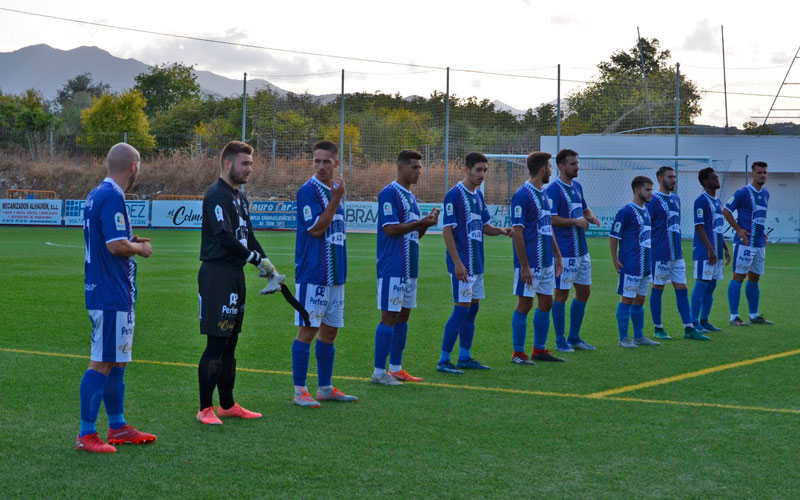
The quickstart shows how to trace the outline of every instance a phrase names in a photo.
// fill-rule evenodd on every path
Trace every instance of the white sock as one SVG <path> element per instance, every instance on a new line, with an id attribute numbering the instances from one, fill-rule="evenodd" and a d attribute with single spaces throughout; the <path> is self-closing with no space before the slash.
<path id="1" fill-rule="evenodd" d="M 685 328 L 692 327 L 693 329 L 694 325 L 691 323 L 687 323 L 683 325 Z"/>
<path id="2" fill-rule="evenodd" d="M 333 386 L 331 385 L 327 385 L 329 386 L 320 386 L 319 385 L 318 390 L 325 392 L 329 392 L 332 391 Z"/>
<path id="3" fill-rule="evenodd" d="M 731 321 L 735 320 L 738 316 L 738 314 L 731 314 L 730 318 L 730 322 Z"/>
<path id="4" fill-rule="evenodd" d="M 296 392 L 308 392 L 307 386 L 294 386 Z"/>
<path id="5" fill-rule="evenodd" d="M 749 315 L 750 319 L 756 319 L 759 315 L 759 313 L 754 313 L 756 314 L 751 314 Z"/>
<path id="6" fill-rule="evenodd" d="M 654 327 L 657 328 L 663 328 L 663 324 L 654 324 Z"/>
<path id="7" fill-rule="evenodd" d="M 403 366 L 399 365 L 395 365 L 391 364 L 389 366 L 389 370 L 392 372 L 397 372 L 401 370 Z"/>
<path id="8" fill-rule="evenodd" d="M 382 375 L 386 373 L 386 370 L 382 368 L 374 368 L 373 375 L 377 377 Z"/>

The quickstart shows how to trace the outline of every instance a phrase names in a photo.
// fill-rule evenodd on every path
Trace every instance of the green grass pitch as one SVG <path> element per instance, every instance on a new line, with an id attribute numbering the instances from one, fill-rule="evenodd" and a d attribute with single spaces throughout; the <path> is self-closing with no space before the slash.
<path id="1" fill-rule="evenodd" d="M 607 238 L 590 240 L 594 282 L 582 334 L 598 351 L 565 354 L 566 364 L 511 365 L 510 317 L 513 310 L 511 240 L 500 236 L 486 240 L 486 298 L 481 305 L 472 353 L 493 370 L 456 376 L 436 373 L 443 326 L 452 308 L 441 236 L 428 234 L 421 243 L 418 309 L 412 312 L 404 367 L 425 379 L 424 385 L 370 386 L 375 324 L 375 235 L 348 234 L 349 263 L 345 323 L 338 340 L 334 384 L 361 399 L 357 404 L 325 404 L 318 410 L 302 409 L 291 404 L 290 346 L 295 334 L 292 310 L 279 295 L 259 296 L 260 283 L 251 267 L 246 268 L 249 294 L 244 328 L 238 346 L 237 402 L 265 414 L 259 421 L 228 421 L 216 428 L 194 422 L 198 402 L 196 365 L 205 343 L 198 331 L 197 284 L 199 232 L 140 231 L 153 239 L 154 257 L 139 260 L 137 321 L 132 363 L 127 370 L 126 417 L 129 423 L 159 436 L 153 445 L 121 447 L 115 455 L 94 455 L 73 450 L 79 423 L 78 385 L 88 360 L 90 324 L 83 303 L 83 237 L 79 229 L 1 228 L 0 233 L 0 472 L 5 498 L 648 498 L 792 498 L 800 488 L 800 390 L 797 380 L 800 356 L 792 354 L 597 398 L 586 395 L 800 349 L 796 295 L 800 278 L 800 246 L 770 245 L 761 290 L 761 310 L 775 326 L 727 327 L 727 279 L 719 284 L 711 320 L 725 329 L 704 344 L 679 338 L 655 348 L 627 350 L 616 347 L 616 276 L 610 263 Z M 294 234 L 261 232 L 257 236 L 280 271 L 293 274 Z M 681 326 L 670 287 L 663 304 L 666 330 L 677 335 Z M 316 390 L 315 362 L 312 354 L 309 387 Z M 103 408 L 97 426 L 104 438 L 107 421 Z M 645 332 L 653 332 L 648 311 Z M 554 349 L 552 331 L 547 345 Z"/>

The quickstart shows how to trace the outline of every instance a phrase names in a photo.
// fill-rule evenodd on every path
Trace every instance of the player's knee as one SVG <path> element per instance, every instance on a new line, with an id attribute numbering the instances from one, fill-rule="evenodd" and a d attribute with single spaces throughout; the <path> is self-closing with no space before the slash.
<path id="1" fill-rule="evenodd" d="M 586 302 L 591 294 L 591 288 L 585 285 L 576 286 L 576 291 L 575 296 L 578 300 L 582 302 Z"/>
<path id="2" fill-rule="evenodd" d="M 748 276 L 747 274 L 748 281 L 755 282 L 759 282 L 760 278 L 760 275 L 752 272 L 748 272 Z"/>
<path id="3" fill-rule="evenodd" d="M 538 295 L 537 300 L 537 308 L 542 311 L 548 312 L 552 309 L 553 301 L 553 296 L 545 295 Z"/>

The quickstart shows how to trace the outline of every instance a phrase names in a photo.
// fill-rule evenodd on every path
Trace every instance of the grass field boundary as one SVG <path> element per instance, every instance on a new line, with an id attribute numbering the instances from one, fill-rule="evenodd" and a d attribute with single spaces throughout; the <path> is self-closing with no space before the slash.
<path id="1" fill-rule="evenodd" d="M 676 382 L 707 375 L 718 372 L 782 358 L 800 354 L 800 349 L 795 349 L 789 351 L 716 366 L 659 379 L 588 394 L 587 397 L 599 399 L 619 394 Z"/>
<path id="2" fill-rule="evenodd" d="M 498 387 L 488 387 L 428 382 L 418 382 L 410 385 L 494 393 L 514 394 L 534 396 L 622 402 L 644 404 L 655 404 L 676 406 L 710 408 L 745 411 L 800 415 L 800 409 L 748 406 L 701 402 L 692 402 L 668 400 L 656 400 L 639 398 L 595 396 L 600 393 L 584 394 L 560 393 Z M 66 353 L 60 353 L 0 347 L 0 352 L 18 354 L 90 360 L 89 356 Z M 131 363 L 163 366 L 196 368 L 198 364 L 180 362 L 151 360 L 132 360 Z M 242 367 L 237 367 L 237 372 L 287 376 L 292 376 L 291 372 L 286 371 L 257 369 Z M 345 380 L 368 382 L 369 377 L 346 376 L 336 375 L 335 378 Z M 774 359 L 800 353 L 800 349 L 795 350 L 764 357 Z M 760 362 L 762 357 L 755 360 L 748 360 L 744 362 L 732 363 L 731 365 L 744 363 L 749 364 Z"/>

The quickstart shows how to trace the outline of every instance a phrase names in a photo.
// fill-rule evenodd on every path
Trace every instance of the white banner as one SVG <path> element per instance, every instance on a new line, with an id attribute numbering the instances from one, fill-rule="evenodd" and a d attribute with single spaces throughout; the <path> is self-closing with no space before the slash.
<path id="1" fill-rule="evenodd" d="M 126 206 L 132 227 L 147 227 L 149 224 L 149 214 L 150 202 L 145 200 L 126 200 Z M 64 216 L 65 226 L 82 226 L 84 218 L 84 210 L 85 200 L 65 200 L 65 211 Z"/>
<path id="2" fill-rule="evenodd" d="M 154 200 L 152 203 L 152 227 L 169 228 L 202 228 L 202 200 L 184 200 L 180 201 L 170 200 Z"/>
<path id="3" fill-rule="evenodd" d="M 0 202 L 0 224 L 9 225 L 54 225 L 61 226 L 63 200 L 10 199 L 2 199 Z"/>

